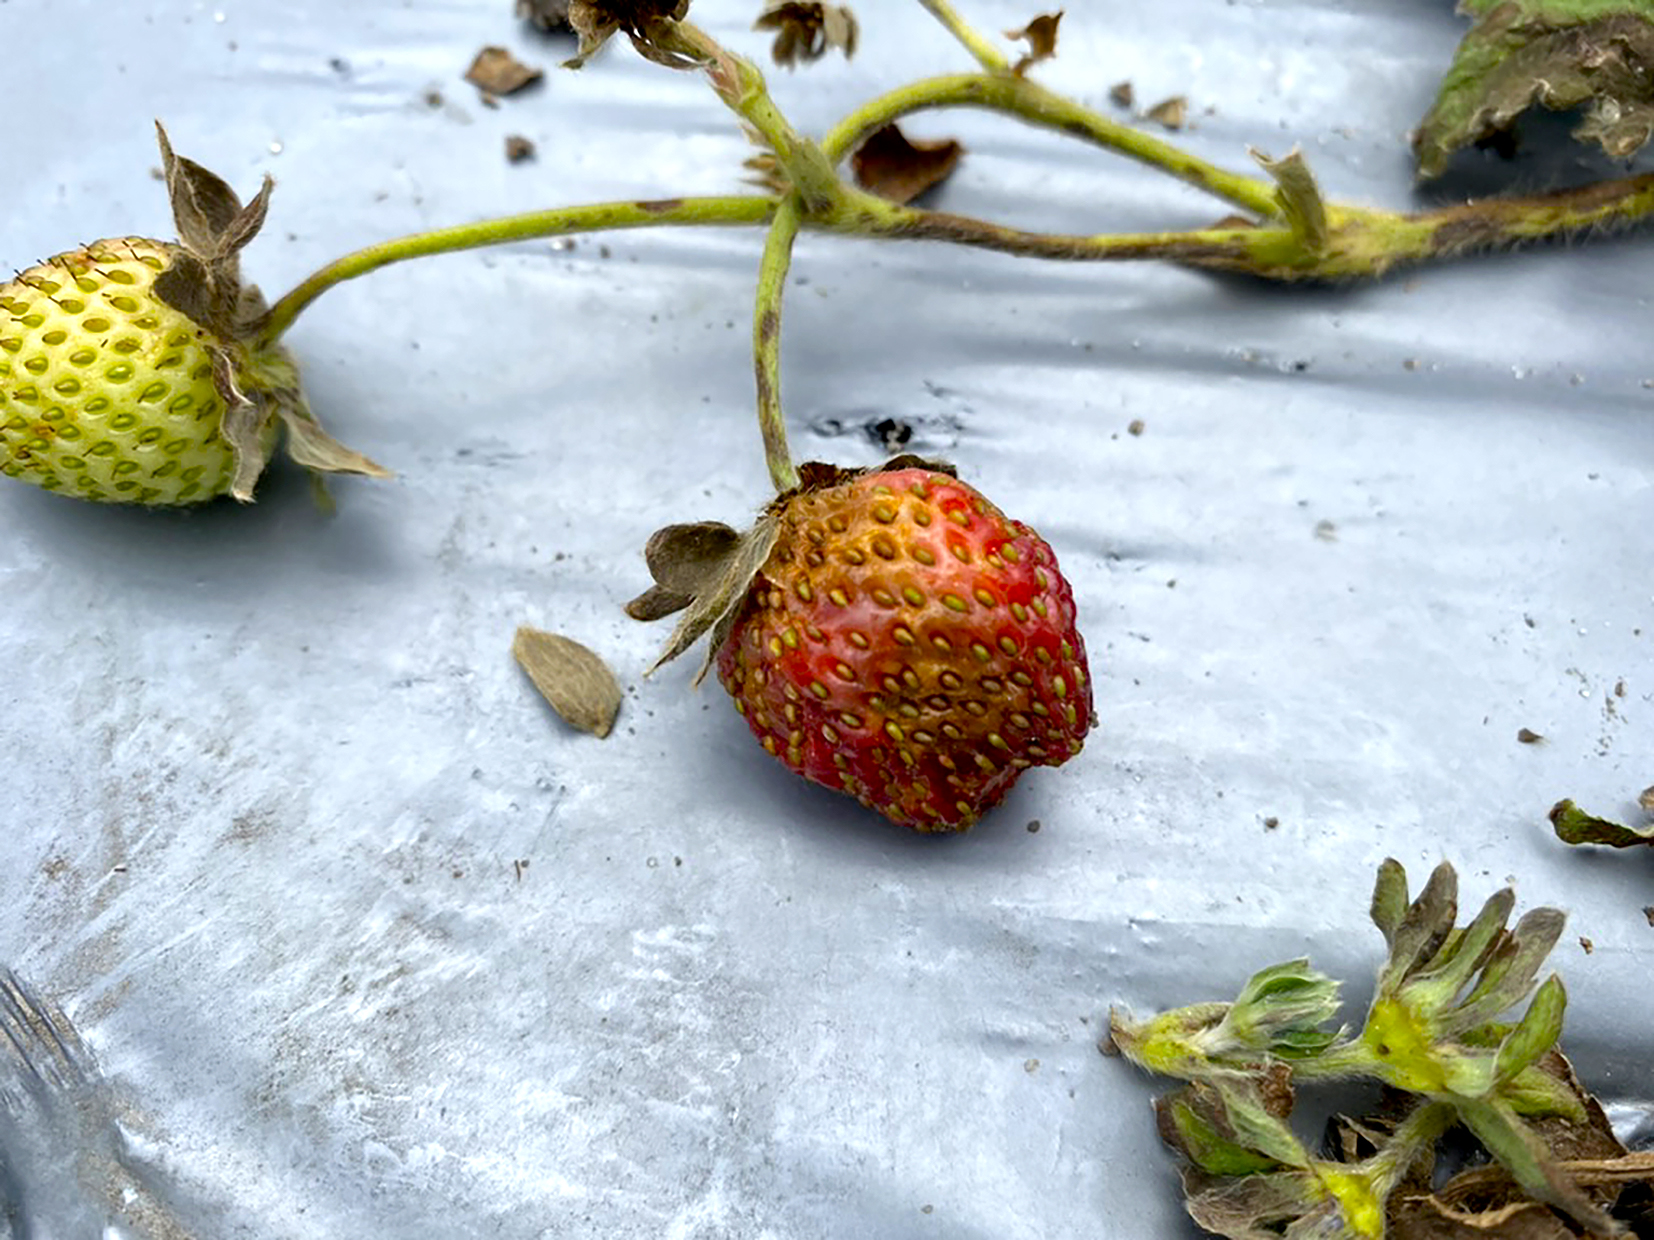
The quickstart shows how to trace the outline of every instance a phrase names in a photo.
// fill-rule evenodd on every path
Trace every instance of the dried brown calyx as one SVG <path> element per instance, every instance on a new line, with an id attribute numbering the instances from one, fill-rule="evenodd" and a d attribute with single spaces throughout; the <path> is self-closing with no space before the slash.
<path id="1" fill-rule="evenodd" d="M 791 68 L 800 63 L 814 62 L 835 48 L 841 50 L 847 59 L 854 55 L 859 35 L 858 24 L 849 6 L 796 0 L 771 0 L 754 24 L 755 30 L 775 32 L 771 55 L 775 63 Z"/>
<path id="2" fill-rule="evenodd" d="M 289 352 L 278 344 L 257 345 L 256 339 L 269 310 L 258 287 L 242 281 L 238 255 L 262 228 L 274 182 L 266 175 L 258 195 L 244 205 L 225 180 L 193 161 L 175 154 L 163 126 L 156 124 L 162 164 L 178 234 L 168 269 L 155 279 L 154 296 L 208 331 L 201 341 L 213 361 L 213 384 L 225 405 L 221 434 L 236 456 L 231 495 L 248 502 L 270 457 L 274 440 L 269 432 L 276 421 L 285 429 L 288 455 L 318 476 L 336 472 L 388 478 L 388 471 L 337 441 L 322 428 L 303 397 L 297 366 Z"/>
<path id="3" fill-rule="evenodd" d="M 728 634 L 753 582 L 770 555 L 778 535 L 780 511 L 799 495 L 833 487 L 865 474 L 919 466 L 954 476 L 953 466 L 905 454 L 872 469 L 848 469 L 820 462 L 807 462 L 799 466 L 800 485 L 772 500 L 750 528 L 742 532 L 718 521 L 668 525 L 653 534 L 645 549 L 645 558 L 655 584 L 626 605 L 627 614 L 640 621 L 655 621 L 680 612 L 684 613 L 650 672 L 680 656 L 710 630 L 711 640 L 694 682 L 701 682 Z"/>
<path id="4" fill-rule="evenodd" d="M 661 47 L 672 23 L 682 20 L 688 13 L 689 0 L 571 0 L 568 9 L 568 23 L 580 38 L 576 55 L 564 64 L 566 68 L 580 68 L 616 33 L 626 33 L 640 54 L 653 61 L 675 69 L 698 67 L 699 61 Z"/>

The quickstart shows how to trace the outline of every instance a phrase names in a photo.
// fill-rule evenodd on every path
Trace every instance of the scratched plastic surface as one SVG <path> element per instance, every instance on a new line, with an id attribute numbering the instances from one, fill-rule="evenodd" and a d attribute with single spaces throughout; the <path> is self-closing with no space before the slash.
<path id="1" fill-rule="evenodd" d="M 1111 1004 L 1143 1011 L 1231 994 L 1252 969 L 1306 952 L 1364 1002 L 1382 945 L 1364 912 L 1377 862 L 1456 863 L 1468 905 L 1505 883 L 1573 915 L 1557 960 L 1571 992 L 1568 1048 L 1631 1129 L 1649 1096 L 1650 855 L 1580 855 L 1553 840 L 1543 815 L 1561 795 L 1622 818 L 1654 775 L 1654 364 L 1646 351 L 1654 236 L 1466 261 L 1354 288 L 1287 291 L 1145 265 L 1064 267 L 940 247 L 804 239 L 784 321 L 786 398 L 798 454 L 860 464 L 880 457 L 863 425 L 891 417 L 1052 542 L 1076 587 L 1102 722 L 1078 761 L 1029 776 L 995 816 L 963 839 L 911 838 L 765 759 L 715 685 L 691 691 L 689 665 L 641 678 L 665 633 L 626 619 L 648 533 L 673 520 L 742 520 L 765 498 L 746 347 L 757 234 L 664 231 L 525 245 L 394 268 L 327 294 L 289 337 L 330 428 L 399 472 L 392 483 L 341 482 L 329 517 L 292 468 L 277 468 L 254 506 L 147 515 L 0 485 L 0 752 L 5 755 L 0 959 L 81 1033 L 81 1086 L 12 1090 L 0 1143 L 0 1232 L 200 1237 L 994 1237 L 1190 1235 L 1148 1108 L 1155 1085 L 1094 1049 Z M 247 194 L 270 171 L 279 188 L 245 269 L 272 295 L 345 249 L 416 229 L 556 203 L 739 190 L 749 148 L 703 84 L 614 48 L 588 69 L 487 108 L 460 76 L 478 46 L 500 42 L 548 69 L 569 51 L 514 22 L 508 2 L 15 0 L 0 7 L 10 101 L 0 259 L 15 268 L 93 237 L 169 229 L 149 119 Z M 1415 202 L 1405 142 L 1462 30 L 1443 3 L 1170 0 L 1161 6 L 1069 5 L 1059 59 L 1037 73 L 1098 106 L 1128 77 L 1141 104 L 1187 94 L 1190 148 L 1234 168 L 1301 143 L 1330 195 L 1401 208 Z M 971 152 L 937 205 L 1067 231 L 1200 225 L 1222 206 L 1119 159 L 980 114 L 916 119 L 913 134 L 962 137 Z M 970 64 L 914 4 L 865 2 L 858 57 L 770 75 L 781 103 L 814 133 L 881 88 Z M 601 743 L 557 724 L 509 657 L 518 623 L 565 631 L 604 653 L 629 687 L 616 734 Z M 1469 157 L 1458 186 L 1538 185 L 1611 169 L 1553 147 L 1511 167 Z M 702 24 L 755 57 L 754 4 L 699 0 Z M 989 31 L 1022 25 L 1023 5 L 961 3 Z M 508 165 L 506 135 L 533 139 L 537 160 Z"/>

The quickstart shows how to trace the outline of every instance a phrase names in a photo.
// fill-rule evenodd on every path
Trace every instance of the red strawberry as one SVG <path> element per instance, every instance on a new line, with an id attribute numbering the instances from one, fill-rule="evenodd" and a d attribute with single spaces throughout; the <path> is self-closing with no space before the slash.
<path id="1" fill-rule="evenodd" d="M 776 502 L 776 538 L 716 656 L 720 679 L 766 749 L 809 780 L 848 792 L 893 821 L 923 832 L 962 831 L 1002 798 L 1025 768 L 1060 764 L 1079 751 L 1093 719 L 1091 687 L 1072 594 L 1049 546 L 1030 528 L 1008 519 L 975 489 L 931 468 L 906 467 L 856 476 L 821 489 L 802 488 Z"/>

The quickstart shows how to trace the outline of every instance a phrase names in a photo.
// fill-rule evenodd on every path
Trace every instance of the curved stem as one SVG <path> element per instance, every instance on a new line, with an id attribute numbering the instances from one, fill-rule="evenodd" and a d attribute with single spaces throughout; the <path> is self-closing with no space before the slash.
<path id="1" fill-rule="evenodd" d="M 920 0 L 921 5 L 929 12 L 952 34 L 989 73 L 1007 73 L 1011 67 L 1002 53 L 985 39 L 958 15 L 948 0 Z"/>
<path id="2" fill-rule="evenodd" d="M 781 403 L 780 332 L 782 305 L 793 246 L 804 218 L 801 196 L 793 192 L 779 204 L 772 219 L 759 269 L 753 333 L 758 416 L 769 474 L 778 492 L 787 492 L 799 484 L 800 479 L 789 452 L 784 413 Z"/>
<path id="3" fill-rule="evenodd" d="M 1116 122 L 1026 79 L 1008 73 L 947 75 L 914 82 L 874 99 L 843 118 L 822 140 L 819 147 L 836 165 L 872 133 L 904 115 L 933 108 L 954 106 L 975 107 L 1012 115 L 1034 125 L 1058 131 L 1138 160 L 1262 217 L 1271 218 L 1277 214 L 1274 183 L 1226 171 L 1144 131 Z"/>
<path id="4" fill-rule="evenodd" d="M 804 195 L 806 207 L 813 212 L 826 210 L 836 202 L 840 183 L 834 168 L 815 142 L 798 134 L 770 97 L 762 73 L 753 62 L 728 50 L 692 23 L 679 21 L 659 33 L 655 44 L 676 53 L 701 60 L 713 88 L 725 105 L 742 118 L 773 151 L 792 187 Z"/>
<path id="5" fill-rule="evenodd" d="M 735 226 L 762 223 L 776 206 L 774 197 L 743 195 L 734 196 L 611 202 L 532 212 L 415 234 L 358 249 L 315 272 L 279 300 L 257 330 L 253 344 L 258 349 L 274 343 L 310 303 L 333 286 L 399 261 L 570 233 L 664 225 Z"/>

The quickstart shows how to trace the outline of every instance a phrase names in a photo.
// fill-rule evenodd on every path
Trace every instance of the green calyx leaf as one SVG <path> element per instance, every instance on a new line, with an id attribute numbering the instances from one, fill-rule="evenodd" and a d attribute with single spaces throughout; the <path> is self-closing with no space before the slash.
<path id="1" fill-rule="evenodd" d="M 1495 1073 L 1500 1082 L 1512 1081 L 1518 1074 L 1532 1065 L 1554 1046 L 1561 1034 L 1566 1006 L 1566 992 L 1560 977 L 1553 973 L 1536 991 L 1526 1013 L 1500 1044 L 1496 1058 Z"/>
<path id="2" fill-rule="evenodd" d="M 1310 967 L 1308 960 L 1302 958 L 1265 969 L 1252 976 L 1220 1024 L 1218 1033 L 1244 1052 L 1293 1059 L 1319 1054 L 1335 1041 L 1339 1032 L 1322 1027 L 1337 1013 L 1339 983 Z"/>
<path id="3" fill-rule="evenodd" d="M 1414 149 L 1420 178 L 1440 176 L 1454 151 L 1507 131 L 1521 113 L 1535 104 L 1555 111 L 1584 106 L 1585 116 L 1574 137 L 1600 146 L 1611 158 L 1628 159 L 1654 135 L 1654 15 L 1644 0 L 1462 0 L 1459 9 L 1476 19 L 1460 46 L 1434 103 L 1414 135 Z"/>
<path id="4" fill-rule="evenodd" d="M 1291 1090 L 1283 1075 L 1273 1079 L 1279 1085 L 1272 1099 L 1266 1098 L 1261 1087 L 1249 1079 L 1217 1083 L 1195 1082 L 1156 1102 L 1156 1113 L 1162 1139 L 1200 1169 L 1216 1176 L 1246 1175 L 1275 1170 L 1285 1166 L 1308 1167 L 1309 1158 L 1283 1118 L 1291 1110 Z"/>
<path id="5" fill-rule="evenodd" d="M 1509 1102 L 1496 1099 L 1484 1101 L 1461 1100 L 1456 1107 L 1460 1120 L 1532 1198 L 1557 1208 L 1595 1236 L 1613 1237 L 1627 1234 L 1625 1228 L 1611 1217 L 1559 1168 L 1540 1136 L 1519 1117 Z"/>

